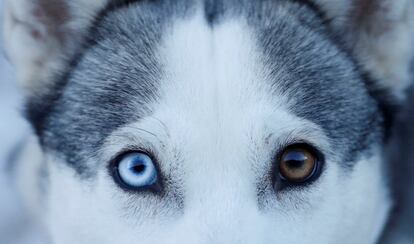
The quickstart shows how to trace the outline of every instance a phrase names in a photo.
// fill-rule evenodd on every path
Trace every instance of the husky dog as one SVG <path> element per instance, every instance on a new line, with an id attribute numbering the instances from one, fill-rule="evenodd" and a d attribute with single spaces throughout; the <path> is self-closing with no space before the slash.
<path id="1" fill-rule="evenodd" d="M 27 146 L 31 152 L 22 156 L 18 169 L 19 184 L 29 205 L 45 225 L 53 244 L 114 244 L 242 243 L 251 244 L 372 244 L 378 242 L 393 204 L 385 154 L 397 108 L 406 102 L 406 89 L 411 85 L 410 64 L 414 51 L 414 0 L 144 0 L 140 1 L 80 0 L 9 0 L 5 6 L 3 29 L 8 57 L 16 67 L 18 79 L 26 98 L 25 114 L 36 135 Z"/>

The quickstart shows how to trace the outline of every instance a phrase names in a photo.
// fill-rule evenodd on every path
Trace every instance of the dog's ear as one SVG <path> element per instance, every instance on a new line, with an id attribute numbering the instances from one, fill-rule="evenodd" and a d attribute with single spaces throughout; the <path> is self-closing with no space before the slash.
<path id="1" fill-rule="evenodd" d="M 410 77 L 410 66 L 412 63 L 414 55 L 414 0 L 314 0 L 323 7 L 328 16 L 332 21 L 333 26 L 344 39 L 363 69 L 371 74 L 375 80 L 378 80 L 377 84 L 378 88 L 386 89 L 400 99 L 404 97 L 405 91 L 412 81 Z"/>
<path id="2" fill-rule="evenodd" d="M 6 0 L 4 5 L 3 22 L 3 34 L 6 54 L 16 68 L 17 79 L 27 93 L 42 93 L 46 86 L 50 85 L 50 77 L 52 73 L 62 67 L 66 58 L 76 52 L 79 45 L 85 32 L 91 23 L 94 17 L 106 4 L 107 0 Z"/>

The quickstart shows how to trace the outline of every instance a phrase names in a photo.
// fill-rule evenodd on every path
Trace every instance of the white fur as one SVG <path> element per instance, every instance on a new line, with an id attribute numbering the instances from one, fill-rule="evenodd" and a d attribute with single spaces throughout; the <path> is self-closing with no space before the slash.
<path id="1" fill-rule="evenodd" d="M 52 238 L 55 244 L 75 243 L 79 244 L 148 243 L 160 244 L 197 243 L 300 244 L 374 244 L 385 222 L 389 204 L 385 182 L 382 176 L 380 153 L 376 150 L 372 157 L 361 159 L 354 170 L 345 173 L 336 158 L 332 156 L 332 147 L 321 129 L 316 125 L 298 118 L 289 111 L 288 104 L 283 96 L 274 96 L 266 72 L 262 67 L 251 30 L 239 20 L 226 21 L 212 31 L 201 16 L 197 17 L 176 23 L 174 30 L 164 41 L 165 45 L 160 49 L 167 74 L 161 85 L 161 99 L 152 105 L 154 114 L 116 131 L 107 140 L 98 158 L 91 159 L 90 163 L 99 164 L 97 177 L 87 181 L 79 179 L 73 170 L 60 161 L 58 155 L 49 155 L 50 183 L 48 205 L 49 211 L 48 220 Z M 326 170 L 319 180 L 308 188 L 279 193 L 267 192 L 263 197 L 263 207 L 258 206 L 257 185 L 266 184 L 263 178 L 271 170 L 272 158 L 277 149 L 292 139 L 306 139 L 320 147 L 327 156 Z M 112 156 L 126 146 L 145 146 L 157 152 L 162 172 L 173 181 L 177 191 L 182 194 L 183 204 L 177 204 L 175 199 L 158 197 L 146 194 L 130 195 L 118 188 L 106 170 L 106 164 Z"/>

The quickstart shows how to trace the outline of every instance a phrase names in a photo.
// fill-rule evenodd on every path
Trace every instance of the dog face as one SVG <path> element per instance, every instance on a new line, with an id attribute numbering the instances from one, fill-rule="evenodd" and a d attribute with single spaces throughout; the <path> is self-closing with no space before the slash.
<path id="1" fill-rule="evenodd" d="M 107 5 L 102 2 L 86 3 L 89 15 L 100 12 L 93 22 L 66 21 L 56 22 L 43 32 L 29 34 L 32 41 L 54 43 L 47 58 L 43 51 L 25 60 L 16 52 L 11 51 L 10 57 L 22 70 L 22 78 L 28 92 L 27 114 L 36 132 L 45 155 L 48 185 L 45 195 L 46 221 L 53 243 L 366 243 L 375 243 L 385 223 L 391 202 L 388 195 L 386 174 L 383 170 L 383 154 L 389 116 L 383 92 L 396 99 L 405 87 L 403 78 L 391 89 L 389 84 L 367 80 L 372 76 L 380 80 L 393 74 L 376 72 L 375 61 L 363 63 L 349 48 L 351 42 L 361 46 L 359 39 L 345 42 L 335 35 L 341 28 L 340 20 L 328 26 L 322 10 L 311 3 L 292 1 L 235 2 L 231 1 L 138 2 Z M 43 7 L 42 24 L 53 18 L 54 6 L 40 1 L 33 9 Z M 66 13 L 74 15 L 74 5 L 66 3 Z M 64 36 L 71 30 L 79 30 L 77 38 Z M 17 4 L 10 4 L 8 9 L 19 9 Z M 11 32 L 17 35 L 16 27 L 9 25 Z M 65 46 L 65 52 L 55 50 Z M 34 77 L 43 83 L 33 83 Z"/>

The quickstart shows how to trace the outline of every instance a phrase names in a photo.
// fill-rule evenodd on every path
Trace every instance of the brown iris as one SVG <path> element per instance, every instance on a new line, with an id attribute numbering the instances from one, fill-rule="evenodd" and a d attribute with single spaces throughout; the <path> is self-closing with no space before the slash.
<path id="1" fill-rule="evenodd" d="M 312 177 L 315 173 L 318 165 L 318 158 L 314 151 L 302 145 L 293 145 L 295 146 L 288 147 L 283 153 L 280 158 L 279 170 L 282 178 L 287 181 L 295 183 L 302 183 L 306 181 Z"/>

